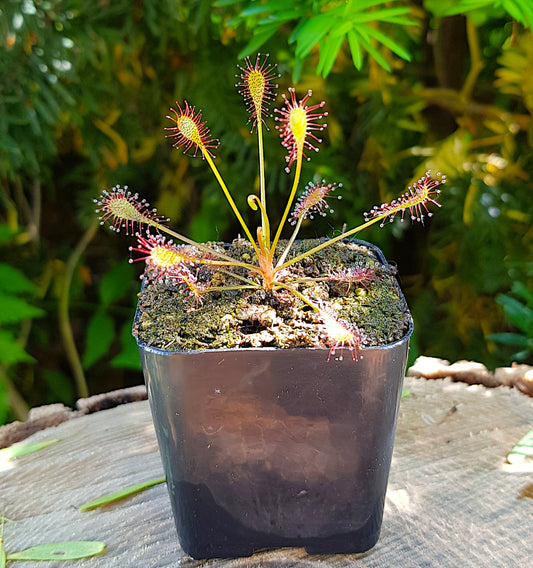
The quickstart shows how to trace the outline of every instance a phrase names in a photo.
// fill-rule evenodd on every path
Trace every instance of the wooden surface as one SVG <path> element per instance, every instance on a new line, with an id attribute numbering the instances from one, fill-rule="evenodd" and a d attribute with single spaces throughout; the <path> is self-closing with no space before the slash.
<path id="1" fill-rule="evenodd" d="M 76 507 L 101 495 L 163 475 L 147 402 L 137 402 L 74 419 L 34 435 L 25 442 L 57 439 L 62 441 L 37 453 L 0 464 L 0 513 L 15 522 L 6 523 L 4 539 L 8 554 L 37 544 L 70 540 L 99 540 L 108 544 L 103 556 L 72 562 L 12 562 L 15 567 L 149 568 L 212 566 L 223 567 L 301 567 L 324 566 L 374 568 L 397 567 L 437 567 L 530 568 L 533 564 L 533 468 L 515 468 L 506 464 L 505 456 L 515 443 L 533 427 L 533 400 L 510 388 L 489 389 L 442 380 L 432 381 L 407 378 L 405 386 L 411 394 L 402 401 L 381 539 L 373 550 L 363 555 L 309 556 L 301 549 L 287 549 L 259 553 L 248 559 L 195 561 L 184 555 L 178 544 L 165 485 L 161 485 L 108 507 L 82 513 Z"/>

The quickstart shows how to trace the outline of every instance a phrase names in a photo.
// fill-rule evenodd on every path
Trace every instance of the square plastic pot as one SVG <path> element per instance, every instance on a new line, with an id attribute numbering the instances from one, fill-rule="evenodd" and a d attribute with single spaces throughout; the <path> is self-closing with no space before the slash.
<path id="1" fill-rule="evenodd" d="M 311 554 L 353 553 L 368 551 L 379 539 L 399 405 L 412 325 L 401 340 L 386 346 L 364 349 L 358 360 L 328 358 L 328 349 L 237 349 L 173 352 L 153 348 L 137 341 L 179 540 L 185 552 L 196 559 L 247 556 L 259 549 L 294 546 L 303 547 Z"/>

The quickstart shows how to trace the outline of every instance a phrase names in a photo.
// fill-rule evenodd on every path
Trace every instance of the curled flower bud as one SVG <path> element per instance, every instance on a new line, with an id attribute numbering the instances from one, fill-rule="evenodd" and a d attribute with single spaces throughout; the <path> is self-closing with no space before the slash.
<path id="1" fill-rule="evenodd" d="M 333 213 L 333 209 L 330 208 L 326 200 L 329 198 L 335 198 L 340 200 L 342 196 L 333 196 L 329 194 L 336 189 L 342 187 L 342 184 L 326 184 L 324 179 L 321 183 L 316 185 L 311 182 L 307 185 L 303 193 L 298 199 L 296 203 L 291 217 L 289 221 L 293 225 L 301 218 L 308 218 L 313 219 L 315 212 L 322 216 L 326 216 L 327 212 Z"/>
<path id="2" fill-rule="evenodd" d="M 127 185 L 123 188 L 117 185 L 109 192 L 104 190 L 99 199 L 93 200 L 98 206 L 97 213 L 100 213 L 100 221 L 102 225 L 107 221 L 110 221 L 110 229 L 120 232 L 121 227 L 125 229 L 126 234 L 131 234 L 142 225 L 155 226 L 168 221 L 168 219 L 157 215 L 156 209 L 149 209 L 149 204 L 145 199 L 139 200 L 139 196 L 137 193 L 133 194 L 129 191 Z"/>
<path id="3" fill-rule="evenodd" d="M 282 139 L 282 144 L 288 151 L 286 158 L 288 165 L 286 169 L 289 172 L 292 164 L 298 157 L 302 155 L 305 148 L 318 152 L 318 148 L 311 143 L 308 138 L 320 143 L 322 140 L 316 137 L 313 132 L 319 131 L 323 131 L 327 125 L 315 122 L 327 116 L 327 112 L 319 113 L 313 112 L 325 105 L 324 101 L 311 106 L 305 106 L 312 94 L 310 89 L 303 99 L 297 102 L 294 88 L 289 88 L 290 100 L 284 94 L 285 108 L 273 110 L 281 116 L 275 119 L 283 124 L 276 126 L 279 131 Z"/>
<path id="4" fill-rule="evenodd" d="M 209 148 L 217 149 L 220 140 L 210 138 L 209 128 L 206 125 L 206 123 L 201 121 L 202 114 L 199 110 L 195 115 L 195 107 L 190 107 L 186 100 L 184 109 L 176 102 L 178 111 L 172 107 L 169 110 L 173 112 L 174 116 L 165 116 L 176 124 L 171 127 L 165 127 L 165 129 L 173 132 L 166 137 L 177 138 L 172 146 L 177 147 L 183 146 L 185 153 L 194 147 L 194 155 L 195 157 L 199 148 L 202 153 L 202 158 L 206 152 L 212 157 L 214 157 Z"/>
<path id="5" fill-rule="evenodd" d="M 432 212 L 428 209 L 427 204 L 432 203 L 438 207 L 442 206 L 434 199 L 442 192 L 438 187 L 446 182 L 446 177 L 438 173 L 436 178 L 431 178 L 431 172 L 427 171 L 425 176 L 408 188 L 408 191 L 398 198 L 389 203 L 382 204 L 380 207 L 374 206 L 371 211 L 364 214 L 366 221 L 380 217 L 384 217 L 379 227 L 383 227 L 387 217 L 391 223 L 398 212 L 401 213 L 401 223 L 404 219 L 405 211 L 409 210 L 411 216 L 411 220 L 423 223 L 424 219 L 424 214 L 431 218 Z"/>

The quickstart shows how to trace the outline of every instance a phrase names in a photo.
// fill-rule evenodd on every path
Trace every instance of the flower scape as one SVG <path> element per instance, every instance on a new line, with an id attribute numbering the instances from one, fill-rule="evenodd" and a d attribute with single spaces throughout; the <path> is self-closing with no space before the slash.
<path id="1" fill-rule="evenodd" d="M 241 347 L 327 347 L 330 359 L 338 350 L 342 360 L 344 347 L 349 349 L 354 360 L 361 356 L 364 347 L 389 343 L 402 338 L 409 327 L 409 318 L 392 268 L 361 243 L 349 239 L 374 223 L 382 225 L 398 216 L 420 222 L 432 215 L 428 205 L 441 207 L 437 200 L 446 177 L 428 173 L 394 201 L 371 208 L 362 224 L 327 239 L 297 240 L 303 221 L 332 212 L 332 202 L 340 198 L 341 183 L 310 183 L 298 197 L 303 162 L 311 152 L 318 152 L 319 134 L 326 128 L 324 102 L 308 104 L 313 94 L 310 90 L 299 100 L 293 87 L 274 114 L 282 146 L 286 149 L 286 173 L 294 176 L 284 211 L 274 231 L 268 214 L 263 149 L 263 136 L 270 105 L 275 99 L 277 72 L 266 56 L 257 55 L 255 62 L 246 58 L 238 76 L 241 80 L 236 86 L 243 97 L 252 127 L 258 133 L 259 195 L 249 194 L 247 204 L 261 219 L 254 235 L 239 210 L 214 161 L 219 140 L 212 138 L 200 111 L 186 101 L 171 108 L 166 131 L 174 146 L 207 162 L 239 223 L 243 234 L 229 244 L 215 242 L 198 243 L 168 228 L 169 220 L 162 216 L 137 194 L 119 186 L 104 192 L 96 202 L 102 225 L 107 221 L 113 229 L 135 235 L 138 243 L 129 250 L 140 255 L 129 262 L 145 261 L 144 286 L 140 295 L 134 333 L 145 344 L 169 350 L 190 350 Z M 385 327 L 383 321 L 392 318 L 395 323 L 391 328 Z M 282 240 L 284 229 L 292 234 Z"/>

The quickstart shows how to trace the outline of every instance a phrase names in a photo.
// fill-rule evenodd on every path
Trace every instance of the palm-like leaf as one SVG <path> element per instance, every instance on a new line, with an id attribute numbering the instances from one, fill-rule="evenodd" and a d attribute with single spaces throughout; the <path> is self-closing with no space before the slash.
<path id="1" fill-rule="evenodd" d="M 402 59 L 410 60 L 410 54 L 402 45 L 379 28 L 383 25 L 392 26 L 408 26 L 417 25 L 416 21 L 410 17 L 410 10 L 406 7 L 389 7 L 390 0 L 353 0 L 331 7 L 331 3 L 324 1 L 311 3 L 297 0 L 289 5 L 284 0 L 273 0 L 263 3 L 249 2 L 233 21 L 235 23 L 253 17 L 260 17 L 254 31 L 254 37 L 241 52 L 242 56 L 248 55 L 257 50 L 288 22 L 296 22 L 296 26 L 290 37 L 290 42 L 295 44 L 295 54 L 298 59 L 304 59 L 318 46 L 320 53 L 317 72 L 325 77 L 329 74 L 345 41 L 348 43 L 355 68 L 361 69 L 365 52 L 375 59 L 377 63 L 387 70 L 391 69 L 387 60 L 380 51 L 379 46 L 383 46 Z M 231 0 L 219 0 L 218 6 L 227 6 Z"/>

